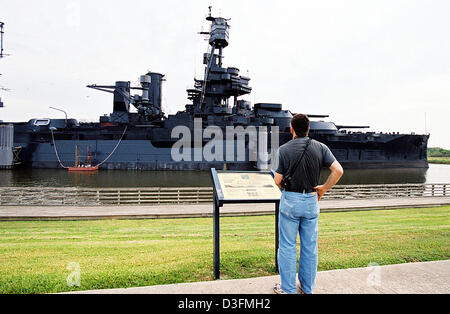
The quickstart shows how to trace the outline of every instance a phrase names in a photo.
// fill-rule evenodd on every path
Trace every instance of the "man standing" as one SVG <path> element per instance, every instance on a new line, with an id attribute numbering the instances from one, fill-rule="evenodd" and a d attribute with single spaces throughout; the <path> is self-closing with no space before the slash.
<path id="1" fill-rule="evenodd" d="M 296 114 L 291 121 L 291 131 L 293 139 L 279 148 L 279 163 L 275 173 L 275 183 L 283 189 L 279 211 L 279 234 L 278 265 L 282 284 L 275 285 L 274 291 L 279 294 L 312 293 L 316 276 L 318 260 L 318 249 L 317 242 L 318 234 L 319 202 L 323 195 L 337 183 L 343 174 L 342 167 L 325 144 L 312 140 L 308 136 L 310 124 L 309 118 L 303 114 Z M 320 172 L 322 167 L 327 167 L 332 171 L 324 185 L 318 185 Z M 297 291 L 296 283 L 297 261 L 297 233 L 300 233 L 300 254 L 298 272 L 298 277 L 300 284 Z"/>

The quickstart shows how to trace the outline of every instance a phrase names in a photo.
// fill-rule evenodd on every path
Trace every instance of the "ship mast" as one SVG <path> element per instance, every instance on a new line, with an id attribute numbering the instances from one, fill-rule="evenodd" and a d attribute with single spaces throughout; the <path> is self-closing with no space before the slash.
<path id="1" fill-rule="evenodd" d="M 203 63 L 205 67 L 204 75 L 203 79 L 194 79 L 195 83 L 193 88 L 187 89 L 188 95 L 188 99 L 192 100 L 192 105 L 186 105 L 187 110 L 197 116 L 216 115 L 221 116 L 235 114 L 242 108 L 247 108 L 250 104 L 237 101 L 237 97 L 251 93 L 251 87 L 248 85 L 250 78 L 239 75 L 239 69 L 235 67 L 223 67 L 223 49 L 229 45 L 229 20 L 222 17 L 213 17 L 211 11 L 211 7 L 209 7 L 209 13 L 205 20 L 211 22 L 210 30 L 206 32 L 200 32 L 200 34 L 208 36 L 209 46 L 208 52 L 203 54 Z M 230 97 L 234 97 L 233 109 L 229 107 L 229 101 Z"/>
<path id="2" fill-rule="evenodd" d="M 3 44 L 4 32 L 4 23 L 2 22 L 0 22 L 0 59 L 4 57 L 5 56 L 3 52 L 4 50 Z M 4 105 L 2 101 L 0 96 L 0 107 L 3 107 Z M 0 90 L 8 90 L 4 88 L 0 86 Z M 0 75 L 1 77 L 1 73 Z"/>
<path id="3" fill-rule="evenodd" d="M 4 32 L 3 27 L 4 29 L 4 23 L 2 22 L 0 22 L 0 58 L 3 58 L 5 56 L 3 52 L 4 51 L 3 42 Z"/>
<path id="4" fill-rule="evenodd" d="M 202 87 L 202 91 L 200 101 L 200 108 L 203 109 L 204 105 L 204 101 L 206 86 L 207 79 L 212 66 L 213 60 L 215 60 L 214 54 L 216 49 L 218 49 L 218 66 L 222 68 L 223 48 L 228 47 L 229 35 L 229 26 L 226 19 L 219 17 L 213 17 L 211 11 L 212 7 L 209 5 L 209 12 L 208 16 L 206 20 L 211 22 L 211 28 L 209 33 L 203 32 L 201 34 L 210 34 L 209 43 L 211 47 L 211 50 L 208 57 L 208 61 L 207 65 L 205 69 L 204 81 L 205 83 Z"/>

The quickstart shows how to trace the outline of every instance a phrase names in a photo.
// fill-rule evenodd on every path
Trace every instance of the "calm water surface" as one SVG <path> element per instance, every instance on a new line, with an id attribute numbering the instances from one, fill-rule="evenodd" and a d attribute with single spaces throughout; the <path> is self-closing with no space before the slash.
<path id="1" fill-rule="evenodd" d="M 100 171 L 96 173 L 87 174 L 83 173 L 70 173 L 66 170 L 62 169 L 23 169 L 21 170 L 0 170 L 0 186 L 23 186 L 34 187 L 38 186 L 57 187 L 72 187 L 74 186 L 85 187 L 198 187 L 211 186 L 210 172 L 186 171 L 123 171 L 119 170 L 111 171 Z M 446 165 L 430 164 L 430 169 L 386 169 L 346 170 L 344 175 L 339 184 L 384 184 L 419 183 L 450 183 L 450 165 Z M 321 182 L 324 182 L 329 172 L 324 170 L 321 175 Z"/>

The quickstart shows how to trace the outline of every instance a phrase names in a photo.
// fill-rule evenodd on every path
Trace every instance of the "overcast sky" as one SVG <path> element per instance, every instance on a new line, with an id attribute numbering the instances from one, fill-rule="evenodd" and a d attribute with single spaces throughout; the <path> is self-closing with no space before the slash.
<path id="1" fill-rule="evenodd" d="M 98 121 L 99 116 L 112 111 L 112 95 L 85 88 L 87 84 L 111 84 L 122 79 L 137 85 L 139 76 L 149 70 L 167 74 L 163 89 L 163 107 L 169 114 L 183 109 L 187 101 L 185 89 L 192 86 L 194 75 L 201 78 L 203 70 L 202 56 L 208 45 L 197 32 L 209 24 L 204 20 L 209 5 L 213 4 L 213 15 L 231 18 L 230 45 L 224 50 L 226 66 L 239 67 L 242 75 L 250 76 L 253 92 L 247 99 L 253 102 L 277 102 L 293 112 L 329 114 L 330 120 L 340 124 L 370 125 L 372 131 L 416 133 L 431 133 L 429 146 L 450 147 L 450 1 L 423 0 L 387 1 L 324 1 L 200 0 L 128 1 L 78 0 L 0 0 L 0 21 L 5 23 L 5 50 L 10 56 L 0 60 L 0 86 L 11 90 L 0 92 L 6 108 L 0 108 L 0 121 L 25 121 L 39 117 L 61 117 L 62 113 L 47 108 L 53 106 L 68 111 L 69 116 L 81 120 Z"/>

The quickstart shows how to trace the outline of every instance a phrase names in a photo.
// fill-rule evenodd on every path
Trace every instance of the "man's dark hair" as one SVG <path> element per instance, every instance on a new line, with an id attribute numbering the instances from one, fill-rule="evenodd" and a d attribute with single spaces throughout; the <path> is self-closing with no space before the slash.
<path id="1" fill-rule="evenodd" d="M 310 125 L 310 121 L 307 115 L 303 114 L 297 114 L 292 118 L 291 123 L 291 125 L 297 137 L 303 137 L 307 136 L 309 129 Z"/>

